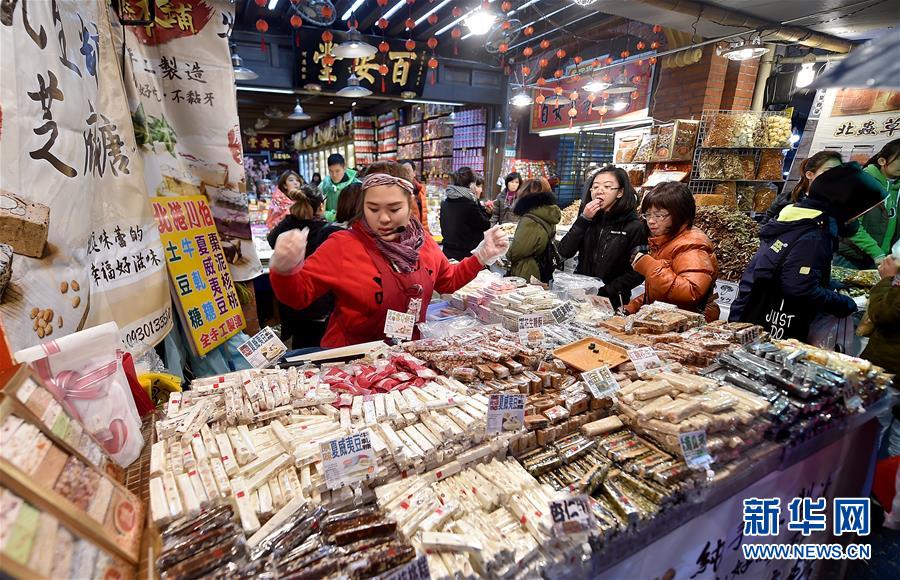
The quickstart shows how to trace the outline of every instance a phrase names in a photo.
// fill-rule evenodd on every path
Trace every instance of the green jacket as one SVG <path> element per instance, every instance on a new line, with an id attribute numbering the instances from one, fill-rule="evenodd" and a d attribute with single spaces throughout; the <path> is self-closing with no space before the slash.
<path id="1" fill-rule="evenodd" d="M 867 345 L 861 356 L 875 364 L 885 368 L 887 372 L 900 376 L 900 287 L 893 287 L 891 278 L 887 278 L 880 281 L 870 292 L 868 310 L 868 314 L 875 327 Z"/>
<path id="2" fill-rule="evenodd" d="M 322 182 L 320 187 L 325 198 L 326 204 L 326 211 L 336 211 L 338 199 L 341 192 L 348 186 L 353 183 L 359 181 L 356 179 L 357 173 L 354 169 L 346 169 L 344 179 L 340 182 L 336 184 L 331 180 L 330 176 L 326 176 Z"/>
<path id="3" fill-rule="evenodd" d="M 521 277 L 528 281 L 533 277 L 540 280 L 540 268 L 537 260 L 543 256 L 549 242 L 547 231 L 544 225 L 529 218 L 521 218 L 525 213 L 532 214 L 548 223 L 554 231 L 561 218 L 561 210 L 556 204 L 551 193 L 546 196 L 549 203 L 525 209 L 520 202 L 524 200 L 529 201 L 533 198 L 544 198 L 543 194 L 528 196 L 517 201 L 516 212 L 520 217 L 514 238 L 507 252 L 507 257 L 512 264 L 508 275 Z"/>
<path id="4" fill-rule="evenodd" d="M 871 269 L 875 267 L 875 260 L 889 254 L 893 245 L 900 236 L 897 226 L 898 200 L 900 193 L 900 179 L 890 183 L 878 167 L 873 164 L 865 167 L 864 171 L 878 180 L 888 195 L 883 204 L 865 214 L 860 220 L 859 230 L 852 236 L 841 240 L 838 253 L 849 261 L 856 267 L 862 269 Z"/>

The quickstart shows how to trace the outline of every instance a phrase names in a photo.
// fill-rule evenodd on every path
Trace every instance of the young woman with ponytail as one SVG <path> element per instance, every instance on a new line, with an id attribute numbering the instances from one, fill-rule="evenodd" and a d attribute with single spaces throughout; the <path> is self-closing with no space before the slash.
<path id="1" fill-rule="evenodd" d="M 811 183 L 817 176 L 832 168 L 839 166 L 843 162 L 839 151 L 823 150 L 803 160 L 801 164 L 801 175 L 800 180 L 790 192 L 782 192 L 771 205 L 765 216 L 762 223 L 766 223 L 777 218 L 783 208 L 788 205 L 797 203 L 808 195 Z"/>

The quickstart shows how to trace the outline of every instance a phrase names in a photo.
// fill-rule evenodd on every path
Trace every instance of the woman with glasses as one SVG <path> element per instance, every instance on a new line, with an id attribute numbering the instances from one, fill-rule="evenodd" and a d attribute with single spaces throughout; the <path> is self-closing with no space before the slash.
<path id="1" fill-rule="evenodd" d="M 646 229 L 636 213 L 638 198 L 624 169 L 608 166 L 594 173 L 586 185 L 579 216 L 559 245 L 560 254 L 567 259 L 579 254 L 575 273 L 599 278 L 604 284 L 598 295 L 608 297 L 615 309 L 630 301 L 632 289 L 640 284 L 642 277 L 631 266 L 630 253 L 632 248 L 647 244 Z"/>
<path id="2" fill-rule="evenodd" d="M 696 204 L 692 193 L 686 185 L 676 182 L 667 182 L 656 186 L 644 197 L 641 210 L 650 234 L 648 245 L 635 247 L 632 251 L 632 267 L 645 278 L 645 293 L 630 302 L 625 309 L 630 314 L 636 313 L 642 305 L 660 301 L 672 304 L 684 310 L 704 313 L 709 322 L 718 319 L 719 309 L 712 299 L 718 270 L 712 242 L 704 232 L 693 227 L 696 210 Z"/>
<path id="3" fill-rule="evenodd" d="M 303 309 L 328 292 L 334 293 L 336 303 L 320 346 L 331 348 L 384 339 L 388 311 L 412 315 L 415 322 L 423 322 L 433 292 L 452 293 L 471 281 L 484 266 L 495 261 L 505 252 L 508 242 L 497 228 L 487 231 L 481 243 L 459 264 L 451 265 L 433 240 L 415 217 L 415 187 L 407 178 L 408 172 L 396 162 L 380 161 L 370 165 L 362 184 L 360 211 L 348 230 L 333 234 L 307 259 L 307 231 L 291 230 L 278 236 L 270 263 L 271 284 L 278 299 L 293 308 Z"/>

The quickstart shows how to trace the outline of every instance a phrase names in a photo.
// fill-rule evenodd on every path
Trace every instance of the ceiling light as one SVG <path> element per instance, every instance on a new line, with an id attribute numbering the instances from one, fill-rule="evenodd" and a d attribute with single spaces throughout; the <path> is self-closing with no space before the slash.
<path id="1" fill-rule="evenodd" d="M 415 21 L 415 25 L 418 26 L 422 22 L 426 20 L 430 15 L 436 12 L 452 0 L 444 0 L 432 8 Z"/>
<path id="2" fill-rule="evenodd" d="M 299 99 L 297 99 L 295 107 L 293 111 L 288 117 L 288 119 L 295 120 L 310 120 L 311 116 L 304 111 L 300 103 Z"/>
<path id="3" fill-rule="evenodd" d="M 483 6 L 476 10 L 466 17 L 465 23 L 473 35 L 483 35 L 489 32 L 491 28 L 497 19 L 497 15 Z"/>
<path id="4" fill-rule="evenodd" d="M 552 106 L 560 106 L 568 104 L 572 102 L 569 98 L 561 95 L 555 95 L 550 97 L 545 100 L 545 104 Z"/>
<path id="5" fill-rule="evenodd" d="M 816 74 L 814 67 L 816 63 L 801 63 L 801 69 L 797 74 L 795 82 L 796 88 L 804 88 L 810 85 L 814 81 Z"/>
<path id="6" fill-rule="evenodd" d="M 273 10 L 277 5 L 279 1 L 280 0 L 269 0 L 268 6 L 268 10 Z"/>
<path id="7" fill-rule="evenodd" d="M 371 95 L 372 91 L 360 85 L 359 78 L 352 72 L 347 81 L 347 85 L 337 92 L 337 96 L 352 97 L 363 97 Z"/>
<path id="8" fill-rule="evenodd" d="M 597 93 L 606 90 L 609 86 L 609 84 L 596 79 L 592 79 L 582 87 L 586 92 Z"/>
<path id="9" fill-rule="evenodd" d="M 727 59 L 737 61 L 744 61 L 759 57 L 769 52 L 769 49 L 763 46 L 760 38 L 757 34 L 750 42 L 744 40 L 737 42 L 730 43 L 727 49 L 717 48 L 717 53 Z"/>
<path id="10" fill-rule="evenodd" d="M 352 108 L 353 107 L 357 106 L 357 102 L 355 101 L 354 100 L 351 104 Z"/>
<path id="11" fill-rule="evenodd" d="M 347 39 L 332 50 L 333 57 L 342 58 L 363 58 L 376 54 L 377 48 L 365 42 L 362 36 L 355 27 L 350 27 L 347 35 Z"/>
<path id="12" fill-rule="evenodd" d="M 637 87 L 633 85 L 623 71 L 615 80 L 614 84 L 605 89 L 605 92 L 612 94 L 627 94 L 636 91 Z"/>
<path id="13" fill-rule="evenodd" d="M 348 21 L 355 11 L 357 9 L 363 4 L 365 0 L 356 0 L 341 17 L 342 21 Z"/>
<path id="14" fill-rule="evenodd" d="M 334 105 L 334 101 L 332 100 L 330 100 L 329 103 L 329 105 Z"/>
<path id="15" fill-rule="evenodd" d="M 455 112 L 451 112 L 450 115 L 444 118 L 444 124 L 453 125 L 457 123 Z"/>
<path id="16" fill-rule="evenodd" d="M 495 125 L 494 128 L 492 128 L 490 132 L 493 133 L 503 133 L 507 131 L 500 120 L 498 120 Z"/>
<path id="17" fill-rule="evenodd" d="M 406 0 L 399 0 L 388 12 L 384 14 L 384 19 L 388 19 L 399 10 L 402 6 L 406 4 Z"/>
<path id="18" fill-rule="evenodd" d="M 517 107 L 522 107 L 530 105 L 534 102 L 532 97 L 528 93 L 523 90 L 521 90 L 514 95 L 510 100 L 510 104 Z"/>
<path id="19" fill-rule="evenodd" d="M 231 51 L 232 53 L 231 58 L 234 74 L 236 80 L 253 80 L 258 78 L 258 74 L 248 68 L 243 66 L 242 59 L 238 53 L 237 54 L 236 46 L 232 44 Z"/>
<path id="20" fill-rule="evenodd" d="M 620 112 L 625 111 L 630 105 L 630 100 L 624 97 L 618 97 L 611 102 L 611 107 L 613 111 Z"/>

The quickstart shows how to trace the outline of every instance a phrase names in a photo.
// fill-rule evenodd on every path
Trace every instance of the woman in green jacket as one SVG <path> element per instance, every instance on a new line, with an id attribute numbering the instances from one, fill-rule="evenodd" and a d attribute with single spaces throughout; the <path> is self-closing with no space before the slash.
<path id="1" fill-rule="evenodd" d="M 553 272 L 545 272 L 541 275 L 542 266 L 546 269 L 553 266 L 544 263 L 548 245 L 555 237 L 556 225 L 561 221 L 561 213 L 548 182 L 544 179 L 527 181 L 520 187 L 513 211 L 519 218 L 514 238 L 507 252 L 507 257 L 512 264 L 509 272 L 509 276 L 516 276 L 529 280 L 533 277 L 547 283 Z"/>
<path id="2" fill-rule="evenodd" d="M 835 260 L 836 265 L 861 269 L 874 269 L 891 251 L 892 246 L 900 239 L 900 229 L 897 222 L 898 202 L 900 195 L 900 139 L 895 139 L 887 144 L 867 162 L 864 170 L 880 182 L 887 195 L 884 203 L 869 211 L 859 218 L 859 230 L 852 236 L 841 240 L 838 255 Z"/>

